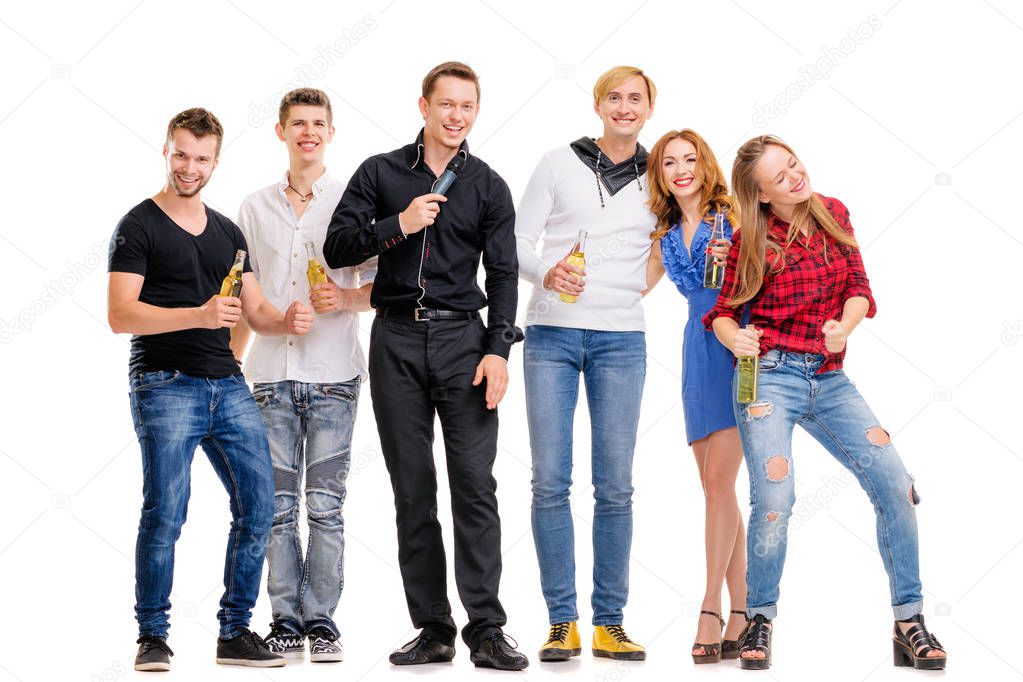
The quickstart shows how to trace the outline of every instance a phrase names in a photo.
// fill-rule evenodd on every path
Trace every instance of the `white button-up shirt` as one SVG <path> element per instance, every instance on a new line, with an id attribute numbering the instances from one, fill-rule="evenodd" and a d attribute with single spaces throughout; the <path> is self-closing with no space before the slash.
<path id="1" fill-rule="evenodd" d="M 341 288 L 355 289 L 373 281 L 376 271 L 376 257 L 357 267 L 328 268 L 321 252 L 328 225 L 346 185 L 325 172 L 313 185 L 313 193 L 301 217 L 297 218 L 285 194 L 288 186 L 288 173 L 281 180 L 248 196 L 240 206 L 238 223 L 248 244 L 251 265 L 267 299 L 282 312 L 296 299 L 309 306 L 310 287 L 307 278 L 308 259 L 305 242 L 313 242 L 316 255 L 328 276 Z M 328 383 L 348 381 L 358 376 L 364 379 L 367 373 L 365 356 L 358 337 L 359 313 L 342 311 L 316 315 L 310 332 L 303 336 L 256 336 L 244 365 L 245 378 L 253 382 L 272 382 L 291 380 L 312 383 Z"/>

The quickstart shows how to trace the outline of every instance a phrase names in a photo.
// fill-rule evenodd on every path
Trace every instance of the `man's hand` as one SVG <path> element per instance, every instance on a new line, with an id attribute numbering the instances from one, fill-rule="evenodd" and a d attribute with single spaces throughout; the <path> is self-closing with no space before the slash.
<path id="1" fill-rule="evenodd" d="M 741 328 L 736 331 L 733 343 L 733 355 L 737 358 L 748 356 L 758 356 L 760 351 L 759 339 L 763 334 L 763 330 L 759 329 L 752 330 L 744 328 Z"/>
<path id="2" fill-rule="evenodd" d="M 211 329 L 228 328 L 234 328 L 241 316 L 241 298 L 235 297 L 214 295 L 204 304 L 197 309 L 201 328 Z"/>
<path id="3" fill-rule="evenodd" d="M 415 198 L 404 211 L 399 214 L 399 225 L 406 236 L 416 233 L 433 224 L 440 210 L 439 202 L 446 202 L 447 198 L 442 194 L 429 193 Z"/>
<path id="4" fill-rule="evenodd" d="M 479 364 L 472 385 L 477 386 L 485 379 L 487 383 L 485 396 L 487 409 L 494 410 L 505 394 L 508 383 L 507 361 L 499 356 L 493 355 L 485 355 Z"/>
<path id="5" fill-rule="evenodd" d="M 580 295 L 585 287 L 585 269 L 569 263 L 567 259 L 577 250 L 577 243 L 568 254 L 546 273 L 543 282 L 544 289 L 553 290 L 559 293 L 573 295 Z"/>
<path id="6" fill-rule="evenodd" d="M 301 302 L 296 300 L 290 305 L 285 314 L 285 322 L 288 334 L 301 336 L 307 334 L 313 323 L 313 314 L 310 308 L 305 305 Z"/>
<path id="7" fill-rule="evenodd" d="M 316 313 L 323 314 L 343 310 L 343 301 L 342 290 L 328 277 L 326 284 L 320 284 L 313 287 L 310 293 L 310 302 Z"/>
<path id="8" fill-rule="evenodd" d="M 831 319 L 826 321 L 822 327 L 822 331 L 825 336 L 825 347 L 829 353 L 839 353 L 844 349 L 847 339 L 848 333 L 844 326 L 837 320 Z"/>

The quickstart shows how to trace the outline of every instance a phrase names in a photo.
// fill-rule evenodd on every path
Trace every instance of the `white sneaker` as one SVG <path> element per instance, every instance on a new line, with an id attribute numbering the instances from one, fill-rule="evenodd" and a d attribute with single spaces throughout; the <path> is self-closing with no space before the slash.
<path id="1" fill-rule="evenodd" d="M 323 625 L 315 628 L 308 633 L 310 656 L 310 662 L 338 662 L 343 661 L 343 646 L 331 630 Z"/>
<path id="2" fill-rule="evenodd" d="M 291 659 L 300 659 L 304 657 L 305 649 L 305 639 L 303 635 L 294 632 L 281 623 L 276 621 L 271 624 L 271 631 L 264 640 L 269 650 L 273 653 Z"/>

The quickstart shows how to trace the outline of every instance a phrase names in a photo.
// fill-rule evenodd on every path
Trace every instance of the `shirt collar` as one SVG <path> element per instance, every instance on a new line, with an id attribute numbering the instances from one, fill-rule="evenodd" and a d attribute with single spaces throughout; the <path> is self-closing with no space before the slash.
<path id="1" fill-rule="evenodd" d="M 409 170 L 413 170 L 419 165 L 423 158 L 424 142 L 424 129 L 421 128 L 413 145 L 409 145 L 406 158 Z M 464 159 L 468 160 L 469 156 L 469 152 L 467 140 L 463 140 L 459 148 L 458 153 L 462 155 Z"/>
<path id="2" fill-rule="evenodd" d="M 327 190 L 328 173 L 326 167 L 323 173 L 313 184 L 312 189 L 314 197 L 318 198 Z M 290 182 L 289 175 L 290 171 L 286 169 L 278 185 L 278 189 L 281 194 L 285 194 Z"/>

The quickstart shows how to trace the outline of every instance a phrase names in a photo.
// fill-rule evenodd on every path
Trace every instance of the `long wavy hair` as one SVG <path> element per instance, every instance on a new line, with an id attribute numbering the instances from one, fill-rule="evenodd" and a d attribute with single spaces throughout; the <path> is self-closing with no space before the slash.
<path id="1" fill-rule="evenodd" d="M 734 206 L 743 229 L 736 271 L 736 289 L 728 304 L 733 307 L 741 306 L 756 296 L 762 286 L 769 262 L 773 274 L 784 268 L 784 252 L 804 227 L 810 233 L 819 228 L 837 243 L 853 248 L 858 248 L 855 238 L 838 224 L 816 193 L 795 207 L 785 243 L 781 245 L 769 237 L 768 228 L 771 211 L 770 203 L 761 203 L 759 199 L 760 187 L 754 175 L 756 167 L 768 146 L 778 146 L 796 156 L 792 148 L 775 135 L 762 135 L 748 140 L 737 151 L 732 170 L 732 184 L 735 200 Z M 823 256 L 827 259 L 827 239 Z"/>
<path id="2" fill-rule="evenodd" d="M 734 230 L 739 226 L 735 218 L 733 201 L 728 192 L 725 176 L 712 150 L 703 138 L 693 130 L 687 128 L 680 131 L 672 130 L 662 136 L 652 148 L 647 161 L 647 180 L 650 197 L 648 205 L 657 220 L 656 229 L 651 235 L 652 240 L 660 239 L 676 224 L 681 221 L 682 214 L 677 202 L 663 178 L 662 167 L 667 145 L 675 139 L 682 139 L 691 143 L 696 150 L 695 178 L 700 181 L 700 219 L 712 218 L 713 212 L 725 212 Z"/>

